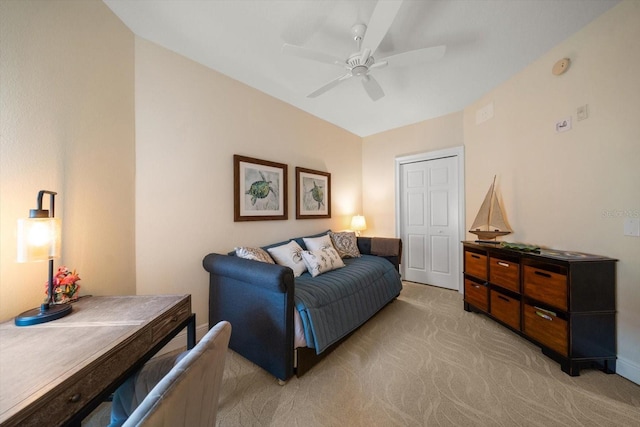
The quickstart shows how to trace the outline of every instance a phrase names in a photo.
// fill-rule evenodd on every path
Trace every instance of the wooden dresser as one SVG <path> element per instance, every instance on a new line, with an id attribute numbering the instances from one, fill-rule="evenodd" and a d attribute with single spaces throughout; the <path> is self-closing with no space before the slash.
<path id="1" fill-rule="evenodd" d="M 499 245 L 470 242 L 463 242 L 464 260 L 464 309 L 468 311 L 481 312 L 540 346 L 544 354 L 559 362 L 563 371 L 576 377 L 582 367 L 596 367 L 608 373 L 615 373 L 616 363 L 616 312 L 615 299 L 616 277 L 615 269 L 617 260 L 595 255 L 557 250 L 543 249 L 538 252 L 525 252 L 504 248 Z"/>

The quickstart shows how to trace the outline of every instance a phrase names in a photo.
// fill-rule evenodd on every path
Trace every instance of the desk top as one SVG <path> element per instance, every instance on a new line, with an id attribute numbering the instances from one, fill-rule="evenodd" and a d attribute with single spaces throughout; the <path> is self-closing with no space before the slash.
<path id="1" fill-rule="evenodd" d="M 146 296 L 85 297 L 74 303 L 71 314 L 55 321 L 24 327 L 15 326 L 13 320 L 0 324 L 0 424 L 6 425 L 38 423 L 44 421 L 46 425 L 55 425 L 52 420 L 59 416 L 61 424 L 122 375 L 135 363 L 179 324 L 191 315 L 190 295 L 157 295 Z"/>

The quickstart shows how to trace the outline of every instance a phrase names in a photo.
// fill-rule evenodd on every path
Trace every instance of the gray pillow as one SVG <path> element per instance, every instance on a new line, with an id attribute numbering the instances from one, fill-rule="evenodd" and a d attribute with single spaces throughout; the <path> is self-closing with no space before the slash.
<path id="1" fill-rule="evenodd" d="M 357 244 L 357 238 L 354 232 L 329 232 L 329 235 L 334 246 L 341 258 L 356 258 L 361 256 Z"/>
<path id="2" fill-rule="evenodd" d="M 245 247 L 236 247 L 235 250 L 236 256 L 241 258 L 263 262 L 271 264 L 275 264 L 275 263 L 269 254 L 265 250 L 261 248 Z"/>

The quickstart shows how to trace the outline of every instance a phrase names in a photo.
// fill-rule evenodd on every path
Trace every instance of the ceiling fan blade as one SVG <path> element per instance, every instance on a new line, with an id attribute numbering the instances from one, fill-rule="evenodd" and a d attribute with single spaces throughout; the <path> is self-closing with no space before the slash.
<path id="1" fill-rule="evenodd" d="M 341 66 L 345 66 L 344 60 L 329 54 L 313 50 L 306 48 L 285 43 L 282 47 L 282 53 L 289 55 L 296 56 L 302 58 L 324 63 Z"/>
<path id="2" fill-rule="evenodd" d="M 362 80 L 362 84 L 367 93 L 372 100 L 376 101 L 381 98 L 385 95 L 383 90 L 377 81 L 373 77 L 369 75 L 365 75 Z"/>
<path id="3" fill-rule="evenodd" d="M 381 60 L 383 61 L 377 61 L 369 67 L 369 71 L 370 70 L 387 67 L 388 63 L 386 60 Z"/>
<path id="4" fill-rule="evenodd" d="M 379 0 L 377 3 L 370 20 L 362 43 L 362 47 L 370 49 L 374 53 L 385 36 L 394 20 L 403 1 L 401 0 Z"/>
<path id="5" fill-rule="evenodd" d="M 307 98 L 315 98 L 333 88 L 342 82 L 352 77 L 352 73 L 348 73 L 341 76 L 331 81 L 308 95 L 307 94 Z"/>
<path id="6" fill-rule="evenodd" d="M 371 50 L 367 48 L 365 48 L 362 53 L 360 60 L 360 64 L 366 64 L 367 61 L 371 54 Z"/>
<path id="7" fill-rule="evenodd" d="M 446 51 L 446 47 L 442 44 L 441 46 L 431 47 L 414 50 L 394 55 L 381 59 L 380 62 L 388 62 L 388 66 L 399 67 L 435 61 L 440 60 L 444 55 Z"/>

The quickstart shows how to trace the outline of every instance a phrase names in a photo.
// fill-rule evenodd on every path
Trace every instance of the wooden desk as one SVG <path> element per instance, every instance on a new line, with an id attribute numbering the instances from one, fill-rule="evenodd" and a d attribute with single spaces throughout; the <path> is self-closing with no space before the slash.
<path id="1" fill-rule="evenodd" d="M 13 320 L 0 324 L 0 426 L 44 426 L 77 425 L 133 372 L 142 365 L 184 328 L 188 326 L 188 347 L 195 345 L 195 316 L 191 313 L 191 295 L 161 295 L 153 296 L 85 297 L 76 302 L 70 315 L 52 322 L 23 327 L 15 326 Z"/>

